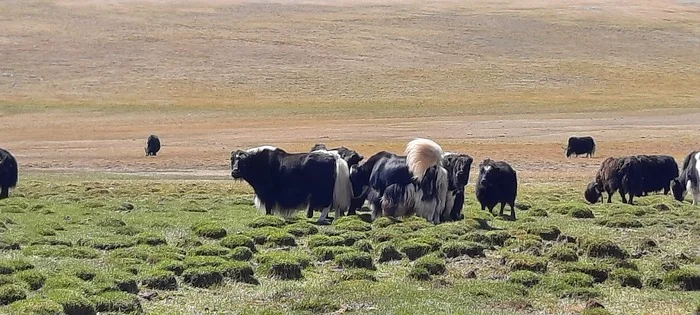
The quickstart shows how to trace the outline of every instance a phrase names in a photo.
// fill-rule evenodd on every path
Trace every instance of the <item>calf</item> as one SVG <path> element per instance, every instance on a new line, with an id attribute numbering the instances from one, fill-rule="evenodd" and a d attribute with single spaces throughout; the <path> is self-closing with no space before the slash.
<path id="1" fill-rule="evenodd" d="M 324 151 L 292 154 L 275 147 L 264 146 L 245 150 L 236 150 L 231 153 L 231 176 L 235 179 L 243 179 L 251 185 L 255 193 L 254 201 L 256 206 L 268 215 L 276 213 L 286 217 L 291 215 L 301 208 L 306 207 L 312 210 L 322 210 L 321 216 L 317 221 L 323 224 L 327 223 L 327 216 L 331 208 L 336 211 L 336 218 L 342 215 L 349 207 L 353 193 L 349 177 L 349 169 L 346 162 L 338 154 Z"/>
<path id="2" fill-rule="evenodd" d="M 615 192 L 619 191 L 623 203 L 627 203 L 632 204 L 634 197 L 640 194 L 642 181 L 640 166 L 641 163 L 637 157 L 632 156 L 617 158 L 609 157 L 602 162 L 593 185 L 589 184 L 584 193 L 586 200 L 593 204 L 602 198 L 602 191 L 608 192 L 608 203 L 612 203 L 612 196 Z M 629 194 L 629 199 L 624 195 Z"/>
<path id="3" fill-rule="evenodd" d="M 692 205 L 696 205 L 700 200 L 700 151 L 693 151 L 685 157 L 682 167 L 680 175 L 672 181 L 671 186 L 674 198 L 679 201 L 683 201 L 688 190 L 690 190 L 693 197 Z"/>
<path id="4" fill-rule="evenodd" d="M 442 165 L 446 170 L 448 174 L 448 190 L 446 204 L 446 209 L 449 215 L 442 218 L 443 221 L 456 221 L 463 218 L 462 212 L 465 196 L 464 189 L 468 182 L 470 169 L 474 159 L 468 155 L 464 154 L 447 153 L 443 156 Z"/>
<path id="5" fill-rule="evenodd" d="M 150 135 L 147 139 L 145 150 L 146 154 L 146 156 L 156 156 L 157 153 L 160 149 L 161 145 L 158 136 L 154 135 Z"/>
<path id="6" fill-rule="evenodd" d="M 566 148 L 566 156 L 567 158 L 573 155 L 577 156 L 585 153 L 587 157 L 591 157 L 595 154 L 596 146 L 595 142 L 593 138 L 589 136 L 583 137 L 570 137 L 568 140 L 568 144 Z"/>
<path id="7" fill-rule="evenodd" d="M 491 213 L 496 204 L 501 203 L 500 214 L 501 216 L 507 203 L 511 209 L 510 217 L 513 221 L 516 219 L 514 208 L 515 202 L 517 195 L 517 176 L 516 172 L 508 163 L 501 161 L 494 161 L 490 159 L 486 159 L 479 165 L 479 176 L 476 185 L 476 199 L 480 202 L 482 211 L 488 208 Z"/>
<path id="8" fill-rule="evenodd" d="M 15 187 L 18 181 L 18 165 L 16 160 L 11 153 L 4 149 L 0 148 L 0 199 L 4 199 L 9 197 L 9 189 Z"/>

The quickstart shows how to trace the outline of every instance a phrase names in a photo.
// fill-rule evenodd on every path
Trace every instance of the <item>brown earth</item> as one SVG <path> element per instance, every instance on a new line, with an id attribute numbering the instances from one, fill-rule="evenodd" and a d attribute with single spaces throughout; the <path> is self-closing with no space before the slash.
<path id="1" fill-rule="evenodd" d="M 401 151 L 408 140 L 417 136 L 434 138 L 447 150 L 469 153 L 477 162 L 486 157 L 511 161 L 525 182 L 588 180 L 605 156 L 662 152 L 681 159 L 687 151 L 700 148 L 697 138 L 700 124 L 700 5 L 693 1 L 485 1 L 372 1 L 277 1 L 207 0 L 195 1 L 59 0 L 0 1 L 0 145 L 17 155 L 24 173 L 59 172 L 135 173 L 140 175 L 226 179 L 230 150 L 269 143 L 291 151 L 308 150 L 315 142 L 351 146 L 367 156 L 379 150 Z M 562 147 L 568 135 L 593 135 L 600 145 L 595 159 L 564 159 Z M 142 148 L 146 138 L 151 132 L 160 135 L 164 146 L 157 158 L 145 158 Z"/>

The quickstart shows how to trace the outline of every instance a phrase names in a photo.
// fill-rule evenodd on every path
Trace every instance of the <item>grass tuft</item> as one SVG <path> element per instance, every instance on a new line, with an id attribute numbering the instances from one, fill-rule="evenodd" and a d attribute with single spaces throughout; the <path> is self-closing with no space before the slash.
<path id="1" fill-rule="evenodd" d="M 184 282 L 194 287 L 203 288 L 209 288 L 213 286 L 221 284 L 223 281 L 223 276 L 222 272 L 218 268 L 212 267 L 199 267 L 185 270 L 182 275 Z"/>
<path id="2" fill-rule="evenodd" d="M 178 290 L 178 284 L 174 272 L 169 270 L 161 269 L 154 269 L 144 273 L 141 277 L 141 284 L 145 287 L 150 289 L 167 290 Z"/>
<path id="3" fill-rule="evenodd" d="M 442 253 L 448 258 L 453 258 L 461 256 L 466 255 L 470 257 L 484 257 L 484 247 L 478 243 L 466 241 L 451 241 L 445 243 L 441 248 Z"/>
<path id="4" fill-rule="evenodd" d="M 345 268 L 362 268 L 370 270 L 377 270 L 373 263 L 372 258 L 368 253 L 356 251 L 353 250 L 349 252 L 337 255 L 334 260 L 340 267 Z"/>

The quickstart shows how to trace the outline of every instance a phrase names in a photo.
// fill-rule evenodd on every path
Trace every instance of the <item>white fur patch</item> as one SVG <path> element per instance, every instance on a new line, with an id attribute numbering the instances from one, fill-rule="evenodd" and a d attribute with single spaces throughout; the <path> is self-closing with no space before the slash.
<path id="1" fill-rule="evenodd" d="M 274 151 L 278 148 L 273 146 L 269 146 L 265 145 L 267 146 L 263 146 L 251 148 L 246 150 L 247 153 L 253 154 L 266 150 Z"/>
<path id="2" fill-rule="evenodd" d="M 694 184 L 689 180 L 687 183 L 687 190 L 691 190 L 693 198 L 693 205 L 697 205 L 700 201 L 700 152 L 695 154 L 694 158 L 695 160 L 695 170 L 693 170 L 695 173 L 694 179 L 695 177 L 696 181 Z"/>
<path id="3" fill-rule="evenodd" d="M 353 194 L 352 185 L 349 178 L 350 170 L 346 162 L 339 154 L 337 150 L 317 150 L 312 153 L 319 153 L 329 155 L 334 157 L 336 165 L 336 176 L 334 184 L 333 197 L 333 202 L 332 207 L 335 211 L 336 217 L 340 217 L 344 213 L 350 209 Z"/>

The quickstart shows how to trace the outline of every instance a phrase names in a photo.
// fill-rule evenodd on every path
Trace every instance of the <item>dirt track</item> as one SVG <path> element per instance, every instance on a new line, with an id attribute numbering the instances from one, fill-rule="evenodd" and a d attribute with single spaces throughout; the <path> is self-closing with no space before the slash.
<path id="1" fill-rule="evenodd" d="M 122 114 L 72 113 L 40 113 L 3 116 L 3 145 L 16 155 L 23 169 L 29 172 L 92 172 L 125 173 L 165 177 L 226 178 L 230 151 L 239 148 L 270 144 L 292 151 L 308 150 L 315 142 L 349 146 L 368 156 L 380 150 L 402 151 L 407 140 L 414 137 L 427 137 L 437 140 L 448 151 L 465 152 L 473 156 L 477 162 L 487 157 L 512 161 L 525 181 L 583 180 L 594 173 L 602 158 L 613 155 L 636 154 L 670 154 L 681 160 L 687 151 L 700 146 L 694 135 L 699 131 L 700 111 L 686 113 L 665 110 L 631 113 L 592 114 L 514 115 L 501 117 L 485 116 L 443 117 L 400 119 L 335 120 L 322 121 L 300 118 L 259 119 L 234 117 L 220 113 L 176 113 L 153 115 L 126 113 Z M 561 148 L 569 135 L 593 135 L 598 143 L 598 153 L 595 159 L 565 159 Z M 146 136 L 154 132 L 162 138 L 163 147 L 157 158 L 145 158 L 143 148 Z"/>

